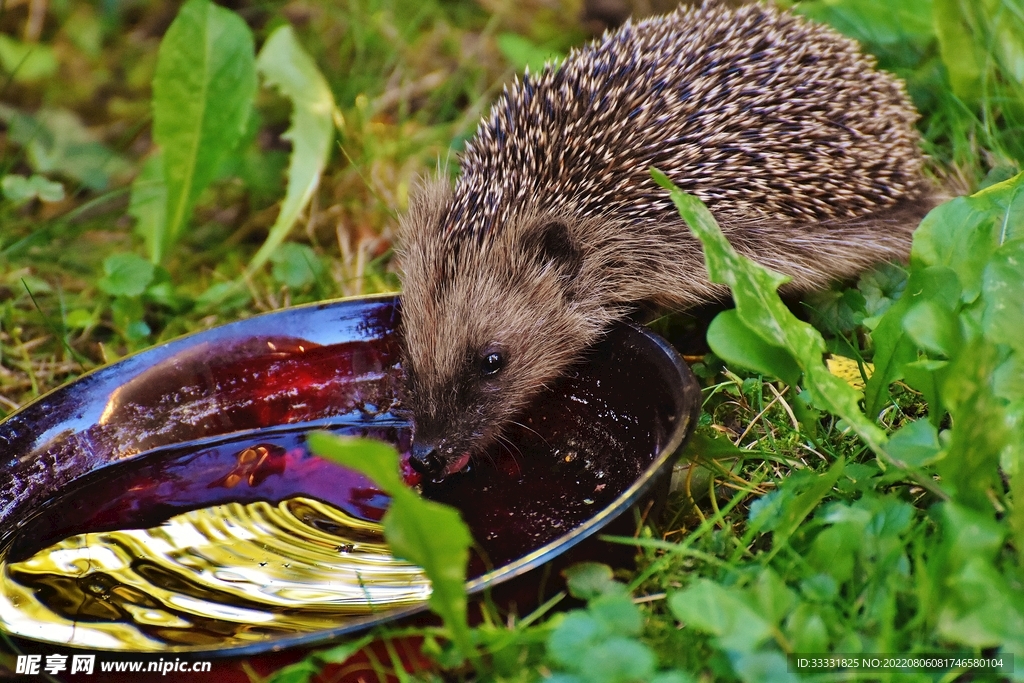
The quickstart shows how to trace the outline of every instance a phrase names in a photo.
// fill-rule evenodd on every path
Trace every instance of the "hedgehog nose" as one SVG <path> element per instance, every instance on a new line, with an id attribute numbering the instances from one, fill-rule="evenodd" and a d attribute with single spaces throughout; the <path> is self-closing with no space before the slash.
<path id="1" fill-rule="evenodd" d="M 436 481 L 442 478 L 445 467 L 444 461 L 439 452 L 436 444 L 429 442 L 414 442 L 412 449 L 410 463 L 414 469 L 422 475 Z"/>

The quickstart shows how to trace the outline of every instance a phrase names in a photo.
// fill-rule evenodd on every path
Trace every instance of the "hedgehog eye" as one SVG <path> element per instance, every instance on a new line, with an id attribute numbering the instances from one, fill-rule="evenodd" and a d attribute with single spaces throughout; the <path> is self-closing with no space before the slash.
<path id="1" fill-rule="evenodd" d="M 505 354 L 499 349 L 493 347 L 484 350 L 480 358 L 480 367 L 481 375 L 488 378 L 496 376 L 503 368 L 505 364 Z"/>

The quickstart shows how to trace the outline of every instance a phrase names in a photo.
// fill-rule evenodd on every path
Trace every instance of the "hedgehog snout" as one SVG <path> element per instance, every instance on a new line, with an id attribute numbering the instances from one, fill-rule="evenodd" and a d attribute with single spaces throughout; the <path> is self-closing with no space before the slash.
<path id="1" fill-rule="evenodd" d="M 446 468 L 444 460 L 438 448 L 438 444 L 432 441 L 415 440 L 413 444 L 410 460 L 410 464 L 417 472 L 433 481 L 438 481 L 442 479 Z"/>

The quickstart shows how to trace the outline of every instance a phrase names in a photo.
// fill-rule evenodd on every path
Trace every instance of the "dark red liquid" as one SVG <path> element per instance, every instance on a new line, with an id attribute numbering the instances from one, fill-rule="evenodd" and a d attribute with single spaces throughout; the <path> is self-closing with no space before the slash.
<path id="1" fill-rule="evenodd" d="M 304 435 L 313 428 L 380 438 L 408 452 L 411 428 L 391 411 L 403 389 L 394 307 L 381 301 L 355 308 L 363 321 L 354 327 L 341 305 L 277 313 L 278 327 L 245 333 L 258 319 L 231 326 L 166 345 L 101 371 L 37 403 L 4 423 L 0 443 L 10 454 L 15 505 L 0 511 L 0 527 L 11 560 L 20 559 L 70 535 L 92 531 L 152 527 L 181 512 L 230 502 L 279 501 L 299 494 L 319 499 L 362 519 L 379 520 L 388 500 L 362 476 L 308 454 Z M 629 331 L 621 329 L 592 351 L 589 364 L 559 381 L 506 431 L 507 442 L 476 458 L 467 471 L 423 488 L 424 495 L 459 508 L 482 552 L 471 571 L 475 575 L 518 558 L 571 531 L 628 489 L 651 463 L 673 427 L 675 397 L 663 390 L 662 368 L 646 359 L 651 349 L 627 342 Z M 340 342 L 319 344 L 298 336 L 304 330 L 339 330 Z"/>

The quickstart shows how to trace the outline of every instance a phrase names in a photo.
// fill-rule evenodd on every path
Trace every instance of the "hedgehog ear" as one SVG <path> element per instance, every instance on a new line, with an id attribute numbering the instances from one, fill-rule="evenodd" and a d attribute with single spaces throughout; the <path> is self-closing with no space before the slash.
<path id="1" fill-rule="evenodd" d="M 568 227 L 564 222 L 557 220 L 549 220 L 540 224 L 537 239 L 539 245 L 538 260 L 545 265 L 551 264 L 565 276 L 575 277 L 581 267 L 581 256 L 578 248 L 571 236 Z"/>

